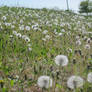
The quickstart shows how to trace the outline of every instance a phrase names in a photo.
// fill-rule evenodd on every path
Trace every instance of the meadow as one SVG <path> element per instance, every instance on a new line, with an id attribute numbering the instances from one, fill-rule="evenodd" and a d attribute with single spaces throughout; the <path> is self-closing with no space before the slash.
<path id="1" fill-rule="evenodd" d="M 74 12 L 69 12 L 61 10 L 60 11 L 56 10 L 48 9 L 35 9 L 12 7 L 0 7 L 0 92 L 92 92 L 92 17 L 90 16 L 88 17 L 73 13 Z M 39 79 L 42 75 L 44 77 L 40 79 Z M 75 79 L 74 76 L 78 76 Z M 90 76 L 87 75 L 90 73 Z M 70 80 L 68 79 L 71 78 Z"/>

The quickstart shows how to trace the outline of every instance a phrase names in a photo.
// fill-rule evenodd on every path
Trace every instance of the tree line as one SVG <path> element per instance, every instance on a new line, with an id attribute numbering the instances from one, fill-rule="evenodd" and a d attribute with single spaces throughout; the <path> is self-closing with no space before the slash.
<path id="1" fill-rule="evenodd" d="M 92 13 L 92 0 L 86 0 L 81 2 L 80 1 L 79 9 L 79 13 L 86 13 L 88 16 L 88 13 Z M 69 5 L 68 0 L 66 0 L 67 8 L 68 11 L 71 11 L 69 9 Z"/>

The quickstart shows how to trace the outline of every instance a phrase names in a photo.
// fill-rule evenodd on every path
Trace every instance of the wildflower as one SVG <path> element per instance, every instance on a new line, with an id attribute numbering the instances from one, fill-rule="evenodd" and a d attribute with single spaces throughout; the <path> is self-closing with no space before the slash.
<path id="1" fill-rule="evenodd" d="M 79 40 L 77 40 L 76 43 L 76 45 L 81 45 L 81 41 Z"/>
<path id="2" fill-rule="evenodd" d="M 71 35 L 71 34 L 70 30 L 68 33 L 67 31 L 67 35 Z"/>
<path id="3" fill-rule="evenodd" d="M 30 42 L 30 38 L 29 37 L 25 37 L 25 40 L 26 42 Z"/>
<path id="4" fill-rule="evenodd" d="M 38 82 L 37 83 L 39 87 L 43 88 L 47 88 L 52 87 L 52 79 L 48 76 L 42 76 L 38 78 Z"/>
<path id="5" fill-rule="evenodd" d="M 23 22 L 22 18 L 20 21 L 21 25 Z"/>
<path id="6" fill-rule="evenodd" d="M 5 23 L 7 22 L 3 23 L 6 25 L 4 26 L 10 26 L 12 24 L 10 23 Z"/>
<path id="7" fill-rule="evenodd" d="M 85 42 L 87 39 L 87 37 L 85 35 L 83 39 Z"/>
<path id="8" fill-rule="evenodd" d="M 84 82 L 84 80 L 79 76 L 72 76 L 68 79 L 67 84 L 67 86 L 72 89 L 79 88 L 81 88 L 83 86 Z"/>
<path id="9" fill-rule="evenodd" d="M 68 52 L 72 53 L 72 49 L 70 48 L 66 49 L 68 50 Z"/>
<path id="10" fill-rule="evenodd" d="M 30 27 L 28 26 L 27 26 L 24 28 L 28 31 L 30 31 Z"/>
<path id="11" fill-rule="evenodd" d="M 49 31 L 46 30 L 45 29 L 42 33 L 43 34 L 45 34 Z"/>
<path id="12" fill-rule="evenodd" d="M 13 38 L 13 35 L 8 36 L 11 38 Z"/>
<path id="13" fill-rule="evenodd" d="M 91 39 L 89 37 L 87 40 L 87 43 L 91 43 Z"/>
<path id="14" fill-rule="evenodd" d="M 65 32 L 64 28 L 63 30 L 62 28 L 61 32 Z"/>
<path id="15" fill-rule="evenodd" d="M 1 18 L 5 21 L 7 19 L 6 16 L 4 16 Z"/>
<path id="16" fill-rule="evenodd" d="M 63 55 L 57 55 L 55 59 L 55 63 L 58 65 L 65 66 L 68 64 L 68 60 L 67 56 Z"/>
<path id="17" fill-rule="evenodd" d="M 85 47 L 85 49 L 90 49 L 90 45 L 88 44 L 86 44 Z"/>
<path id="18" fill-rule="evenodd" d="M 17 33 L 16 36 L 20 38 L 22 37 L 21 33 Z"/>
<path id="19" fill-rule="evenodd" d="M 15 81 L 18 81 L 19 77 L 18 75 L 15 75 Z"/>
<path id="20" fill-rule="evenodd" d="M 15 31 L 12 32 L 14 33 L 12 34 L 17 35 L 17 32 Z"/>
<path id="21" fill-rule="evenodd" d="M 44 37 L 49 40 L 51 38 L 49 37 L 51 36 L 47 35 Z"/>
<path id="22" fill-rule="evenodd" d="M 57 34 L 60 36 L 62 36 L 62 33 Z"/>
<path id="23" fill-rule="evenodd" d="M 11 28 L 15 28 L 15 26 L 13 25 L 11 25 Z"/>
<path id="24" fill-rule="evenodd" d="M 54 29 L 54 33 L 58 32 L 56 31 L 58 30 Z"/>
<path id="25" fill-rule="evenodd" d="M 33 45 L 31 44 L 26 45 L 29 47 Z"/>
<path id="26" fill-rule="evenodd" d="M 24 35 L 23 34 L 22 39 L 24 39 L 28 36 Z"/>
<path id="27" fill-rule="evenodd" d="M 32 51 L 32 48 L 29 47 L 28 50 L 31 51 Z"/>
<path id="28" fill-rule="evenodd" d="M 79 40 L 80 37 L 78 36 L 76 36 L 76 40 Z"/>
<path id="29" fill-rule="evenodd" d="M 87 80 L 89 83 L 92 83 L 92 73 L 91 71 L 88 75 Z"/>
<path id="30" fill-rule="evenodd" d="M 3 88 L 4 84 L 4 81 L 2 77 L 0 77 L 0 88 Z"/>
<path id="31" fill-rule="evenodd" d="M 0 79 L 0 83 L 3 82 L 3 78 L 1 76 Z"/>
<path id="32" fill-rule="evenodd" d="M 18 28 L 21 30 L 24 30 L 24 25 L 22 25 Z"/>
<path id="33" fill-rule="evenodd" d="M 30 38 L 25 35 L 23 35 L 22 38 L 23 39 L 27 42 L 30 42 Z"/>
<path id="34" fill-rule="evenodd" d="M 46 38 L 42 38 L 43 41 L 46 41 Z"/>
<path id="35" fill-rule="evenodd" d="M 59 32 L 54 32 L 55 35 L 59 34 L 57 33 Z"/>

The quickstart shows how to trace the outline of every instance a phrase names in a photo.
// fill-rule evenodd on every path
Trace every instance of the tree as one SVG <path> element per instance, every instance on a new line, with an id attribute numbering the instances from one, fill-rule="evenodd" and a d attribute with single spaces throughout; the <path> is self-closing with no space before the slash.
<path id="1" fill-rule="evenodd" d="M 88 6 L 89 12 L 91 12 L 92 14 L 92 1 L 89 1 Z"/>
<path id="2" fill-rule="evenodd" d="M 80 3 L 79 12 L 82 13 L 87 13 L 88 16 L 88 13 L 92 12 L 92 1 L 86 0 L 87 1 L 83 1 Z"/>

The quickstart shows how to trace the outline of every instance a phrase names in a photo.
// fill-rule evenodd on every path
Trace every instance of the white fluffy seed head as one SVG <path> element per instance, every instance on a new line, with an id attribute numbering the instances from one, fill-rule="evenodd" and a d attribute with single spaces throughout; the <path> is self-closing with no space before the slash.
<path id="1" fill-rule="evenodd" d="M 81 45 L 81 41 L 79 40 L 77 40 L 76 43 L 76 45 Z"/>
<path id="2" fill-rule="evenodd" d="M 79 40 L 81 38 L 78 36 L 76 36 L 76 40 Z"/>
<path id="3" fill-rule="evenodd" d="M 27 36 L 26 35 L 22 35 L 22 39 L 25 39 Z"/>
<path id="4" fill-rule="evenodd" d="M 64 33 L 59 33 L 58 36 L 62 36 L 63 34 Z"/>
<path id="5" fill-rule="evenodd" d="M 2 19 L 5 20 L 8 18 L 5 16 L 3 16 Z"/>
<path id="6" fill-rule="evenodd" d="M 26 42 L 30 42 L 30 38 L 29 37 L 25 37 L 25 40 Z"/>
<path id="7" fill-rule="evenodd" d="M 27 26 L 24 28 L 28 31 L 30 31 L 30 26 Z"/>
<path id="8" fill-rule="evenodd" d="M 42 38 L 43 41 L 46 41 L 46 38 Z"/>
<path id="9" fill-rule="evenodd" d="M 17 33 L 17 35 L 16 36 L 20 38 L 22 37 L 21 33 Z"/>
<path id="10" fill-rule="evenodd" d="M 67 87 L 72 88 L 70 89 L 81 88 L 83 86 L 84 82 L 84 80 L 79 76 L 72 76 L 68 79 L 67 83 Z"/>
<path id="11" fill-rule="evenodd" d="M 15 31 L 12 32 L 14 33 L 12 34 L 17 35 L 17 32 Z"/>
<path id="12" fill-rule="evenodd" d="M 87 38 L 85 35 L 83 39 L 84 41 L 88 39 Z"/>
<path id="13" fill-rule="evenodd" d="M 62 29 L 61 32 L 65 32 L 65 29 Z"/>
<path id="14" fill-rule="evenodd" d="M 44 37 L 48 40 L 51 38 L 50 35 L 47 35 Z"/>
<path id="15" fill-rule="evenodd" d="M 92 73 L 91 71 L 88 75 L 87 80 L 89 83 L 92 83 Z"/>
<path id="16" fill-rule="evenodd" d="M 45 30 L 41 33 L 43 34 L 47 34 L 48 30 Z"/>
<path id="17" fill-rule="evenodd" d="M 91 39 L 89 37 L 87 40 L 87 43 L 91 43 Z"/>
<path id="18" fill-rule="evenodd" d="M 63 55 L 57 55 L 55 58 L 55 63 L 60 66 L 66 66 L 68 64 L 68 60 L 67 56 Z"/>
<path id="19" fill-rule="evenodd" d="M 13 35 L 8 36 L 11 38 L 13 38 Z"/>
<path id="20" fill-rule="evenodd" d="M 24 25 L 22 25 L 18 28 L 21 30 L 24 30 Z"/>
<path id="21" fill-rule="evenodd" d="M 38 79 L 37 83 L 39 87 L 44 88 L 48 88 L 52 87 L 52 79 L 48 76 L 40 76 Z"/>
<path id="22" fill-rule="evenodd" d="M 28 50 L 31 51 L 32 51 L 32 48 L 29 47 Z"/>
<path id="23" fill-rule="evenodd" d="M 23 34 L 22 39 L 23 39 L 27 42 L 30 42 L 30 38 L 28 36 L 24 35 Z"/>
<path id="24" fill-rule="evenodd" d="M 85 49 L 90 49 L 90 45 L 88 44 L 86 44 L 85 47 Z"/>

